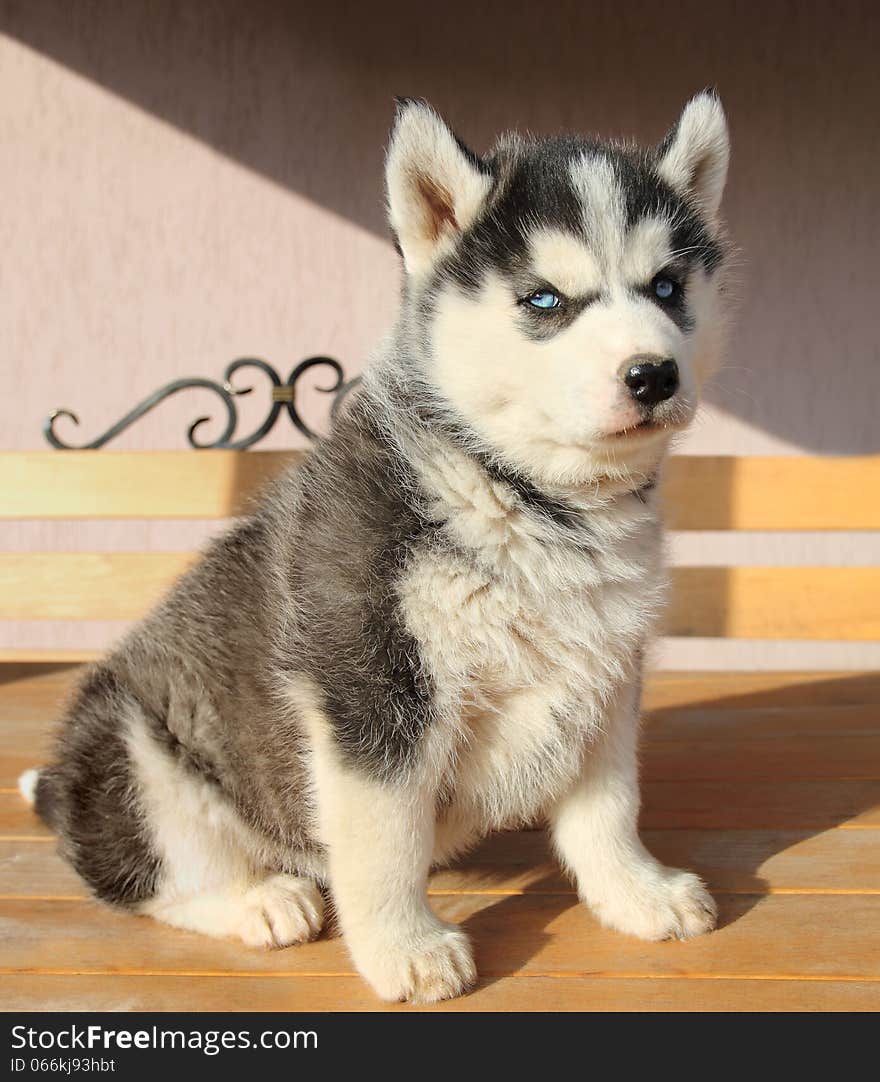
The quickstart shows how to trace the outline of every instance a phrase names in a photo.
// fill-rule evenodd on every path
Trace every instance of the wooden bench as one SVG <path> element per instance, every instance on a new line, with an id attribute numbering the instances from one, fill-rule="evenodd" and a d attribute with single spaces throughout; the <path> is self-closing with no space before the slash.
<path id="1" fill-rule="evenodd" d="M 721 905 L 720 931 L 694 942 L 645 945 L 601 929 L 580 905 L 550 859 L 542 831 L 493 839 L 460 867 L 433 877 L 434 906 L 473 933 L 483 981 L 471 996 L 436 1009 L 588 1010 L 593 1009 L 878 1009 L 880 1001 L 880 675 L 865 673 L 662 673 L 653 674 L 646 689 L 643 826 L 648 845 L 664 860 L 697 869 L 710 883 Z M 0 655 L 0 904 L 4 921 L 0 991 L 1 1009 L 375 1009 L 378 1004 L 356 976 L 338 940 L 326 937 L 305 947 L 264 955 L 111 913 L 86 899 L 81 884 L 54 854 L 53 841 L 15 792 L 15 777 L 44 754 L 51 722 L 89 651 L 5 649 Z M 292 457 L 279 452 L 126 452 L 18 453 L 0 454 L 0 519 L 219 519 L 241 513 L 257 487 Z M 673 459 L 666 486 L 669 523 L 676 530 L 771 531 L 880 530 L 880 458 L 681 458 Z M 873 567 L 747 567 L 677 567 L 666 633 L 681 636 L 865 641 L 880 639 L 880 569 Z M 193 557 L 189 552 L 0 552 L 0 620 L 126 620 L 139 617 Z"/>

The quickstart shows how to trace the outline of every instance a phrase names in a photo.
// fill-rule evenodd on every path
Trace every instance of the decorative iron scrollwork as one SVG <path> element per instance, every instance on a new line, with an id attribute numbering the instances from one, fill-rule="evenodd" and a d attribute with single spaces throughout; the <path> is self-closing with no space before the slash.
<path id="1" fill-rule="evenodd" d="M 334 358 L 315 356 L 306 359 L 295 366 L 284 382 L 272 366 L 259 358 L 241 358 L 230 363 L 225 370 L 222 382 L 200 377 L 184 378 L 170 382 L 155 391 L 99 436 L 87 443 L 76 445 L 64 442 L 55 432 L 55 422 L 65 416 L 76 425 L 80 423 L 77 414 L 65 409 L 54 410 L 44 423 L 43 430 L 47 440 L 54 448 L 63 450 L 96 449 L 102 447 L 167 398 L 189 388 L 206 388 L 218 396 L 226 412 L 226 424 L 220 436 L 211 442 L 200 442 L 196 437 L 197 430 L 212 418 L 205 416 L 199 417 L 188 427 L 187 436 L 189 444 L 196 449 L 230 449 L 241 450 L 252 446 L 264 438 L 274 427 L 282 410 L 286 411 L 295 428 L 311 441 L 318 436 L 301 418 L 296 407 L 296 383 L 305 372 L 317 366 L 328 366 L 336 376 L 334 386 L 318 388 L 321 392 L 334 395 L 330 410 L 331 417 L 335 415 L 343 399 L 359 381 L 359 377 L 346 381 L 342 367 Z M 249 435 L 236 437 L 238 418 L 236 398 L 252 393 L 253 387 L 235 387 L 232 378 L 244 368 L 256 368 L 267 376 L 271 383 L 271 405 L 265 420 Z"/>

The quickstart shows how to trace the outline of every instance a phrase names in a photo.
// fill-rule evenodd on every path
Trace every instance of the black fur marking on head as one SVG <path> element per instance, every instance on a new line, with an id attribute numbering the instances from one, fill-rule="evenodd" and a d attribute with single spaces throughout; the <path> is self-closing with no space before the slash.
<path id="1" fill-rule="evenodd" d="M 688 265 L 701 264 L 707 273 L 714 271 L 722 261 L 721 247 L 695 209 L 671 188 L 656 172 L 653 159 L 619 148 L 610 148 L 606 152 L 614 167 L 617 178 L 624 195 L 628 227 L 632 228 L 640 220 L 647 217 L 662 217 L 671 223 L 671 237 L 675 258 Z"/>
<path id="2" fill-rule="evenodd" d="M 529 234 L 537 228 L 551 228 L 571 232 L 576 235 L 583 234 L 582 206 L 571 185 L 568 170 L 572 157 L 588 144 L 572 136 L 533 142 L 510 139 L 502 143 L 495 155 L 488 160 L 489 170 L 496 180 L 485 211 L 465 234 L 457 248 L 440 268 L 440 276 L 453 281 L 466 292 L 478 290 L 487 269 L 496 268 L 510 276 L 525 273 L 528 267 Z"/>
<path id="3" fill-rule="evenodd" d="M 610 163 L 623 195 L 628 230 L 645 217 L 662 217 L 671 223 L 671 240 L 677 261 L 691 266 L 699 264 L 710 274 L 722 263 L 723 249 L 695 208 L 670 187 L 656 172 L 656 154 L 572 136 L 529 141 L 508 136 L 485 164 L 495 181 L 484 212 L 464 235 L 455 250 L 437 267 L 436 284 L 451 281 L 467 294 L 478 291 L 488 270 L 499 270 L 517 285 L 522 285 L 529 272 L 529 236 L 537 229 L 554 229 L 581 236 L 589 243 L 590 223 L 584 220 L 584 206 L 571 181 L 571 166 L 578 158 L 600 158 Z M 577 306 L 568 310 L 576 317 Z"/>
<path id="4" fill-rule="evenodd" d="M 678 282 L 678 288 L 673 298 L 669 300 L 660 299 L 656 294 L 651 282 L 638 291 L 655 305 L 685 333 L 690 332 L 694 327 L 694 320 L 687 307 L 687 279 Z M 685 276 L 679 274 L 680 278 Z"/>

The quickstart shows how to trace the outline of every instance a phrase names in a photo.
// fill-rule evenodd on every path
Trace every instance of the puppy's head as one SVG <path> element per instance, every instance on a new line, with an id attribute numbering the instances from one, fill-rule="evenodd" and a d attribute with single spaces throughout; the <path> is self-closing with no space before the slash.
<path id="1" fill-rule="evenodd" d="M 387 158 L 388 213 L 406 266 L 408 319 L 416 324 L 422 374 L 480 439 L 532 476 L 551 482 L 580 484 L 611 472 L 647 469 L 661 457 L 670 435 L 686 426 L 695 412 L 700 387 L 719 348 L 720 201 L 727 171 L 729 147 L 725 117 L 718 99 L 707 91 L 692 100 L 660 147 L 649 151 L 571 137 L 529 140 L 507 135 L 485 159 L 469 151 L 427 104 L 401 101 Z"/>

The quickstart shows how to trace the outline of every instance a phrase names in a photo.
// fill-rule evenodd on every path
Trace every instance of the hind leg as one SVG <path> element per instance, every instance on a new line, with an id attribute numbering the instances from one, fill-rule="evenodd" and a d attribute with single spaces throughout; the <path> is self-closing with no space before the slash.
<path id="1" fill-rule="evenodd" d="M 212 936 L 238 938 L 251 947 L 278 948 L 314 939 L 320 932 L 323 921 L 323 899 L 320 891 L 314 882 L 305 878 L 286 874 L 276 874 L 252 885 L 238 884 L 181 897 L 160 896 L 141 906 L 141 912 L 172 926 Z"/>
<path id="2" fill-rule="evenodd" d="M 315 882 L 303 876 L 268 871 L 260 839 L 245 825 L 233 807 L 217 791 L 214 786 L 177 762 L 165 749 L 159 746 L 143 724 L 135 723 L 129 729 L 128 748 L 140 792 L 140 803 L 161 862 L 154 895 L 140 904 L 137 911 L 173 926 L 217 937 L 234 937 L 253 947 L 282 947 L 312 939 L 320 932 L 323 920 L 323 897 Z"/>

